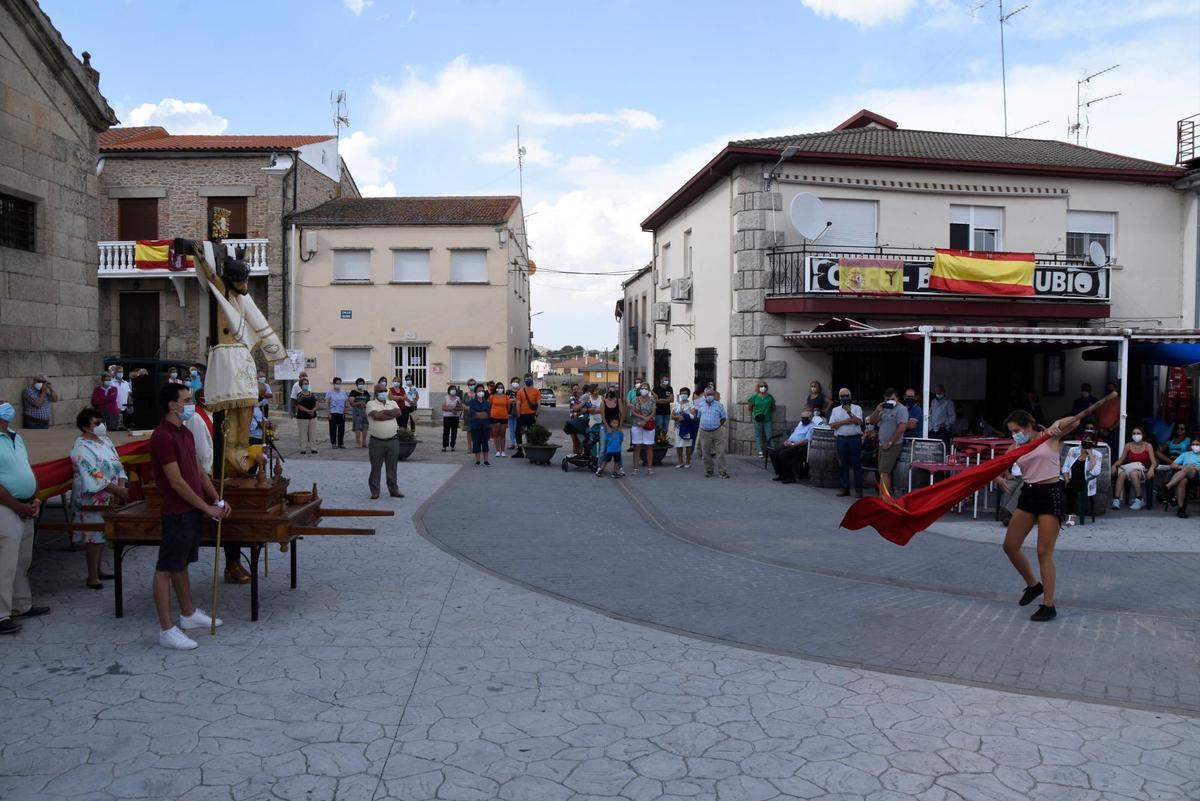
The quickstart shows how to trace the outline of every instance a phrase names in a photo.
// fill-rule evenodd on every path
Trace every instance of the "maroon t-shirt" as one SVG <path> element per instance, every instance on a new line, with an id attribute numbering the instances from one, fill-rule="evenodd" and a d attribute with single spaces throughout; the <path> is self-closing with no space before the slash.
<path id="1" fill-rule="evenodd" d="M 155 429 L 150 438 L 149 447 L 155 480 L 162 499 L 162 514 L 180 514 L 193 510 L 194 506 L 179 496 L 166 478 L 164 466 L 173 462 L 178 463 L 181 476 L 199 497 L 204 498 L 202 479 L 193 436 L 187 428 L 181 425 L 177 426 L 164 419 Z"/>

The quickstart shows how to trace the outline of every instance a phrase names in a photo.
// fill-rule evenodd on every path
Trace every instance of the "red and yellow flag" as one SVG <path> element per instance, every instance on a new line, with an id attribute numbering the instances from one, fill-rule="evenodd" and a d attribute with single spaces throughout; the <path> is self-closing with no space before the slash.
<path id="1" fill-rule="evenodd" d="M 904 286 L 904 261 L 891 259 L 847 258 L 838 260 L 839 292 L 855 294 L 902 294 Z"/>
<path id="2" fill-rule="evenodd" d="M 170 265 L 171 240 L 138 240 L 135 244 L 134 260 L 136 269 L 167 269 Z"/>
<path id="3" fill-rule="evenodd" d="M 987 252 L 945 249 L 936 249 L 929 284 L 931 289 L 963 294 L 1019 296 L 1034 295 L 1034 253 Z"/>

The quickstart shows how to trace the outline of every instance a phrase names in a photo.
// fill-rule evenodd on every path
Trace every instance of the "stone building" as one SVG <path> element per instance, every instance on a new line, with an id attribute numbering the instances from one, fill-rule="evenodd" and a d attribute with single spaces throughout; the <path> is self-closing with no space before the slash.
<path id="1" fill-rule="evenodd" d="M 101 347 L 105 354 L 202 363 L 207 344 L 198 340 L 199 315 L 207 314 L 208 302 L 200 293 L 193 269 L 177 272 L 135 264 L 136 240 L 210 239 L 211 211 L 216 206 L 233 212 L 228 245 L 243 248 L 251 271 L 251 292 L 282 339 L 294 324 L 288 306 L 286 214 L 309 209 L 336 197 L 359 197 L 358 189 L 337 151 L 337 139 L 330 135 L 298 136 L 172 135 L 161 127 L 111 129 L 100 137 L 98 230 L 100 240 L 93 265 L 100 279 L 101 313 L 100 319 Z"/>
<path id="2" fill-rule="evenodd" d="M 0 394 L 20 409 L 19 397 L 28 376 L 43 371 L 50 374 L 61 400 L 54 411 L 56 423 L 70 422 L 90 395 L 99 366 L 98 295 L 94 258 L 96 238 L 95 209 L 97 186 L 95 167 L 97 134 L 118 121 L 98 89 L 99 74 L 90 67 L 87 52 L 81 64 L 34 0 L 9 0 L 0 6 L 0 122 Z"/>
<path id="3" fill-rule="evenodd" d="M 1032 391 L 1040 394 L 1047 415 L 1065 414 L 1082 380 L 1099 389 L 1107 380 L 1128 377 L 1130 410 L 1154 414 L 1164 373 L 1136 356 L 1139 342 L 1197 342 L 1200 319 L 1196 229 L 1200 199 L 1183 184 L 1186 169 L 1053 141 L 903 129 L 895 122 L 865 109 L 830 131 L 731 143 L 647 218 L 641 227 L 653 234 L 654 263 L 649 344 L 679 387 L 712 375 L 729 402 L 732 452 L 750 453 L 754 434 L 745 401 L 765 378 L 778 402 L 777 431 L 795 421 L 811 380 L 819 380 L 828 392 L 845 385 L 865 406 L 875 404 L 885 388 L 942 384 L 973 421 L 985 416 L 996 425 Z M 992 254 L 1014 253 L 1033 263 L 1031 285 L 1009 295 L 977 286 L 954 291 L 929 286 L 936 249 L 982 252 L 984 264 Z M 1081 357 L 1078 348 L 1097 343 L 1102 326 L 1119 329 L 1136 357 L 1131 364 Z M 857 269 L 890 269 L 901 274 L 900 285 L 884 289 L 840 280 Z M 890 329 L 890 340 L 870 330 Z"/>

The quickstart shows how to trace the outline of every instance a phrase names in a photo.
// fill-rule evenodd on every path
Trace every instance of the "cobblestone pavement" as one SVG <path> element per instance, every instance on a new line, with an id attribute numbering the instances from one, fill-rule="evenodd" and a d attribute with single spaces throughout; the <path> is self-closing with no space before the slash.
<path id="1" fill-rule="evenodd" d="M 0 799 L 35 799 L 507 799 L 511 801 L 627 799 L 830 799 L 952 801 L 1047 799 L 1173 801 L 1200 797 L 1200 719 L 1179 714 L 1028 695 L 830 665 L 733 647 L 626 622 L 512 585 L 451 558 L 418 537 L 409 515 L 441 485 L 446 488 L 425 510 L 450 509 L 450 491 L 469 487 L 469 508 L 450 511 L 453 525 L 502 542 L 527 528 L 540 494 L 500 496 L 496 491 L 513 484 L 532 490 L 562 472 L 502 460 L 490 469 L 429 464 L 402 464 L 400 480 L 408 498 L 374 502 L 397 511 L 372 538 L 306 538 L 300 549 L 300 588 L 289 591 L 282 557 L 264 583 L 262 619 L 250 624 L 245 588 L 223 587 L 220 610 L 227 623 L 215 638 L 201 633 L 199 650 L 183 653 L 158 649 L 147 587 L 154 553 L 141 548 L 128 557 L 126 618 L 111 617 L 111 598 L 82 588 L 82 556 L 44 543 L 35 567 L 35 591 L 55 609 L 0 645 Z M 331 505 L 368 504 L 361 466 L 322 460 L 290 465 L 297 486 L 317 480 Z M 559 518 L 618 548 L 583 482 L 608 490 L 614 485 L 580 474 L 569 477 L 589 512 Z M 207 607 L 204 567 L 194 568 L 196 603 Z M 611 592 L 627 592 L 627 584 L 614 572 Z M 740 582 L 752 599 L 753 580 Z"/>

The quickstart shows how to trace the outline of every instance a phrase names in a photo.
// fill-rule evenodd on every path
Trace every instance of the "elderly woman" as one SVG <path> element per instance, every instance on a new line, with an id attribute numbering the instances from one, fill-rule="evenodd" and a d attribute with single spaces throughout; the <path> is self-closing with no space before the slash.
<path id="1" fill-rule="evenodd" d="M 109 372 L 100 374 L 98 386 L 94 388 L 91 398 L 91 408 L 100 415 L 106 424 L 107 428 L 114 430 L 118 428 L 120 423 L 120 408 L 118 404 L 118 391 Z"/>
<path id="2" fill-rule="evenodd" d="M 58 402 L 59 398 L 52 385 L 45 373 L 38 373 L 30 378 L 22 394 L 23 406 L 23 429 L 47 429 L 51 422 L 52 403 Z"/>
<path id="3" fill-rule="evenodd" d="M 100 414 L 94 408 L 86 407 L 77 414 L 76 424 L 81 433 L 69 453 L 74 472 L 71 499 L 73 521 L 80 523 L 104 523 L 103 514 L 90 507 L 106 506 L 115 498 L 123 500 L 127 498 L 126 482 L 127 478 L 115 446 L 107 436 L 107 427 Z M 87 571 L 86 585 L 93 589 L 103 589 L 101 578 L 113 578 L 108 574 L 100 574 L 100 567 L 105 541 L 104 533 L 93 531 L 83 533 Z"/>
<path id="4" fill-rule="evenodd" d="M 638 475 L 640 461 L 644 458 L 647 476 L 653 475 L 653 449 L 655 441 L 655 412 L 656 404 L 647 382 L 642 382 L 630 409 L 632 419 L 631 428 L 631 439 L 634 447 L 633 468 L 633 475 Z"/>
<path id="5" fill-rule="evenodd" d="M 697 420 L 695 408 L 689 388 L 683 387 L 679 391 L 675 402 L 672 406 L 671 418 L 675 421 L 673 436 L 673 444 L 676 450 L 678 463 L 676 469 L 691 468 L 691 455 L 697 427 Z"/>

